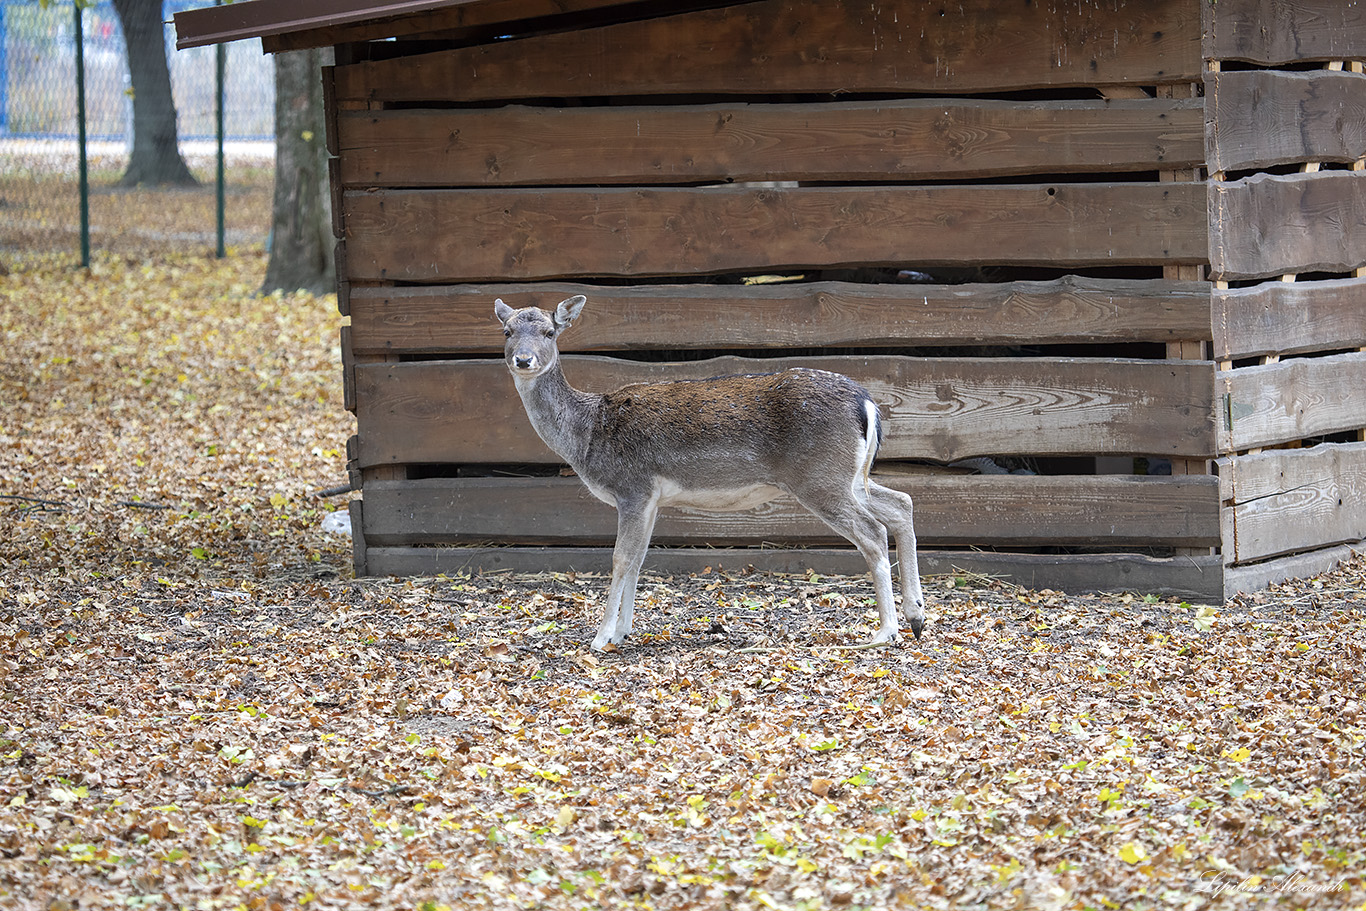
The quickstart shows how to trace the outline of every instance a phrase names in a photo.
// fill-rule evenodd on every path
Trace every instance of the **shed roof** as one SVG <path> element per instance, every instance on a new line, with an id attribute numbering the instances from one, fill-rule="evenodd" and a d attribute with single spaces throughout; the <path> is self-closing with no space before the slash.
<path id="1" fill-rule="evenodd" d="M 178 49 L 252 38 L 262 38 L 264 51 L 273 52 L 398 37 L 444 33 L 514 21 L 586 11 L 624 4 L 630 0 L 385 0 L 292 0 L 286 4 L 276 0 L 251 0 L 178 12 L 174 16 Z"/>

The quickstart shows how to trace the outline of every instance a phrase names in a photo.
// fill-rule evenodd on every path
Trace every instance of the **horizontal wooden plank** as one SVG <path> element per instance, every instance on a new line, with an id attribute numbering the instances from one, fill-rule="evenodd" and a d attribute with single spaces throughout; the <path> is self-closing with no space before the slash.
<path id="1" fill-rule="evenodd" d="M 1216 384 L 1223 397 L 1219 437 L 1220 453 L 1231 453 L 1306 439 L 1320 435 L 1366 427 L 1366 353 L 1358 352 L 1315 358 L 1305 358 L 1218 372 Z"/>
<path id="2" fill-rule="evenodd" d="M 768 372 L 799 365 L 840 371 L 863 383 L 882 406 L 888 422 L 883 458 L 922 458 L 947 461 L 978 455 L 1149 454 L 1203 458 L 1214 454 L 1214 414 L 1211 364 L 1190 361 L 1018 358 L 920 358 L 873 356 L 749 359 L 729 357 L 686 363 L 641 363 L 594 356 L 565 356 L 565 374 L 576 387 L 604 392 L 634 382 L 705 378 L 718 375 Z M 533 432 L 502 361 L 435 361 L 411 363 L 359 364 L 356 368 L 360 465 L 419 463 L 559 462 Z"/>
<path id="3" fill-rule="evenodd" d="M 1070 592 L 1132 592 L 1180 597 L 1196 602 L 1223 603 L 1223 570 L 1218 556 L 1185 556 L 1164 559 L 1131 554 L 1045 555 L 919 549 L 919 569 L 924 576 L 976 573 L 1031 588 Z M 530 547 L 378 547 L 368 550 L 367 563 L 371 575 L 417 576 L 442 574 L 571 571 L 606 574 L 612 569 L 610 548 Z M 783 574 L 864 575 L 867 566 L 854 549 L 651 548 L 645 559 L 644 573 L 745 572 L 751 570 Z M 935 597 L 931 590 L 929 611 L 935 613 Z"/>
<path id="4" fill-rule="evenodd" d="M 1192 167 L 1205 161 L 1203 100 L 1013 102 L 939 99 L 802 105 L 760 104 L 641 107 L 507 107 L 492 109 L 350 111 L 339 115 L 341 181 L 348 187 L 442 187 L 599 184 L 662 184 L 710 181 L 881 181 Z"/>
<path id="5" fill-rule="evenodd" d="M 1256 592 L 1281 583 L 1298 579 L 1308 579 L 1331 570 L 1340 564 L 1357 558 L 1366 552 L 1366 540 L 1352 544 L 1326 548 L 1306 553 L 1293 555 L 1251 564 L 1225 567 L 1224 572 L 1226 595 L 1231 598 L 1238 593 Z"/>
<path id="6" fill-rule="evenodd" d="M 1267 355 L 1366 347 L 1366 277 L 1340 280 L 1295 282 L 1272 281 L 1237 289 L 1215 289 L 1211 293 L 1215 359 L 1231 359 Z"/>
<path id="7" fill-rule="evenodd" d="M 869 285 L 837 282 L 787 283 L 771 285 L 669 285 L 601 286 L 558 284 L 356 287 L 350 291 L 351 342 L 357 353 L 501 353 L 504 341 L 500 325 L 492 318 L 492 300 L 500 297 L 511 305 L 548 307 L 579 293 L 590 298 L 585 314 L 559 342 L 565 351 L 825 347 L 893 347 L 945 345 L 1001 345 L 1193 340 L 1210 339 L 1210 283 L 1157 280 L 1108 280 L 1070 276 L 1054 281 L 948 285 Z"/>
<path id="8" fill-rule="evenodd" d="M 1206 191 L 1200 183 L 1139 182 L 1118 184 L 1080 184 L 762 189 L 719 187 L 685 189 L 397 190 L 345 193 L 347 252 L 350 279 L 427 282 L 527 280 L 601 275 L 626 276 L 677 275 L 882 263 L 922 265 L 993 263 L 1049 266 L 1196 263 L 1208 258 Z"/>
<path id="9" fill-rule="evenodd" d="M 1300 450 L 1283 450 L 1219 459 L 1221 494 L 1226 504 L 1222 518 L 1226 563 L 1247 562 L 1366 539 L 1366 443 L 1349 444 L 1327 444 Z"/>
<path id="10" fill-rule="evenodd" d="M 1208 475 L 1153 478 L 1118 476 L 918 476 L 878 476 L 879 482 L 913 496 L 918 540 L 925 545 L 1084 545 L 1149 544 L 1215 546 L 1219 544 L 1219 480 Z M 611 544 L 617 534 L 616 510 L 592 497 L 576 477 L 519 479 L 481 478 L 366 483 L 366 540 L 377 546 L 444 543 Z M 662 510 L 652 539 L 660 544 L 680 544 L 843 543 L 843 539 L 788 496 L 755 509 L 731 514 L 679 507 Z"/>
<path id="11" fill-rule="evenodd" d="M 1289 175 L 1259 175 L 1232 182 L 1210 181 L 1210 248 L 1211 278 L 1232 280 L 1314 271 L 1343 273 L 1366 264 L 1366 172 L 1331 171 Z"/>
<path id="12" fill-rule="evenodd" d="M 1342 71 L 1284 72 L 1260 70 L 1210 73 L 1205 77 L 1210 171 L 1228 171 L 1300 162 L 1351 162 L 1366 155 L 1366 75 Z"/>
<path id="13" fill-rule="evenodd" d="M 1108 4 L 1000 3 L 995 0 L 965 0 L 951 4 L 823 4 L 819 11 L 798 0 L 762 0 L 717 9 L 526 38 L 397 59 L 337 67 L 338 98 L 392 102 L 463 101 L 686 93 L 749 94 L 886 92 L 891 93 L 965 93 L 1069 85 L 1153 84 L 1199 80 L 1202 70 L 1199 0 L 1155 0 L 1130 8 Z"/>
<path id="14" fill-rule="evenodd" d="M 1202 4 L 1209 18 L 1205 32 L 1205 56 L 1213 59 L 1246 61 L 1266 65 L 1277 65 L 1303 61 L 1360 59 L 1366 56 L 1366 12 L 1359 3 L 1340 0 L 1219 0 L 1215 3 Z"/>

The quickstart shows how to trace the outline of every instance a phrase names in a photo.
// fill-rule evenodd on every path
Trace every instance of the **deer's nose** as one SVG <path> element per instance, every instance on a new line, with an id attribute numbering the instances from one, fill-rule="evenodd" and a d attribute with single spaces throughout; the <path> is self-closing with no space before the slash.
<path id="1" fill-rule="evenodd" d="M 520 369 L 532 369 L 535 359 L 533 355 L 523 355 L 519 354 L 514 356 L 514 365 Z"/>

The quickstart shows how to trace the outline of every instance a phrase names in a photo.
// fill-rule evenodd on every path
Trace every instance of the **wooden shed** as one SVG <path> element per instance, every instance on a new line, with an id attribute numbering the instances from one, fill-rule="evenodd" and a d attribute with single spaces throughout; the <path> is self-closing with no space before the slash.
<path id="1" fill-rule="evenodd" d="M 702 3 L 593 0 L 318 0 L 280 5 L 259 0 L 176 15 L 182 46 L 258 35 L 268 52 L 332 45 L 337 65 L 323 71 L 331 151 L 346 403 L 359 424 L 350 446 L 357 573 L 409 575 L 480 569 L 607 569 L 615 516 L 565 473 L 529 426 L 504 365 L 492 300 L 548 306 L 579 292 L 590 298 L 583 320 L 562 339 L 569 381 L 597 391 L 639 379 L 690 378 L 808 364 L 846 372 L 871 388 L 889 423 L 877 472 L 915 499 L 924 571 L 976 570 L 1042 587 L 1176 593 L 1207 600 L 1326 568 L 1366 535 L 1366 74 L 1366 9 L 1353 0 L 1010 0 Z M 662 516 L 647 568 L 753 567 L 862 572 L 861 558 L 793 504 L 744 515 L 677 511 Z"/>

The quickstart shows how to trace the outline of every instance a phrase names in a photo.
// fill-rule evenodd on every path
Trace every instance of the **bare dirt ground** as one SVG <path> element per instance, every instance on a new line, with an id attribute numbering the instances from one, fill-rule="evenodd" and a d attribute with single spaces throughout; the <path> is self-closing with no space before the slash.
<path id="1" fill-rule="evenodd" d="M 637 635 L 616 653 L 587 651 L 607 580 L 585 574 L 352 580 L 348 541 L 319 530 L 325 512 L 343 504 L 309 495 L 341 481 L 350 419 L 339 403 L 335 305 L 326 299 L 252 296 L 265 264 L 258 250 L 228 259 L 102 257 L 88 275 L 34 259 L 13 263 L 0 291 L 0 907 L 41 909 L 114 907 L 261 908 L 1357 908 L 1366 903 L 1366 740 L 1360 692 L 1366 633 L 1366 562 L 1220 606 L 1174 603 L 1137 592 L 1069 597 L 965 575 L 930 579 L 926 637 L 871 651 L 847 650 L 875 626 L 867 580 L 717 572 L 642 580 Z"/>

